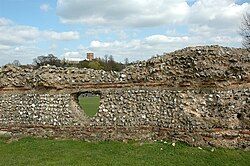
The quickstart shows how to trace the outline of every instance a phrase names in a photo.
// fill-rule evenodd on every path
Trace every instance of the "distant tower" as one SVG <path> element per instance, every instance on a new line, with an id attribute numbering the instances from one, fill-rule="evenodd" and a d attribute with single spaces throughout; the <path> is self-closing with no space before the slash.
<path id="1" fill-rule="evenodd" d="M 92 61 L 94 58 L 94 53 L 87 53 L 87 59 L 88 61 Z"/>

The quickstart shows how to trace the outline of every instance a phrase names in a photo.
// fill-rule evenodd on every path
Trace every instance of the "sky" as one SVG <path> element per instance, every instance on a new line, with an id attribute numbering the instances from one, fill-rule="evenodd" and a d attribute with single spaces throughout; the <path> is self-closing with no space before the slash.
<path id="1" fill-rule="evenodd" d="M 38 56 L 52 54 L 61 59 L 76 60 L 85 60 L 87 52 L 94 52 L 96 57 L 103 57 L 106 55 L 112 55 L 116 61 L 124 62 L 125 57 L 130 61 L 145 60 L 155 55 L 161 55 L 166 52 L 170 52 L 179 49 L 190 46 L 215 44 L 232 47 L 242 47 L 239 31 L 243 14 L 250 12 L 250 0 L 156 0 L 49 0 L 0 0 L 0 65 L 6 64 L 18 60 L 23 64 L 32 63 L 33 59 Z"/>

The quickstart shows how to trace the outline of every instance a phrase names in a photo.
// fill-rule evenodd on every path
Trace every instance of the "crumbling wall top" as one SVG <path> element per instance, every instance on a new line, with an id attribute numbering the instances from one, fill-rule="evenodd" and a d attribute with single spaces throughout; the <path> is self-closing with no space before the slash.
<path id="1" fill-rule="evenodd" d="M 10 65 L 3 66 L 0 70 L 0 89 L 17 88 L 28 88 L 28 89 L 41 87 L 58 89 L 83 87 L 100 86 L 106 87 L 118 85 L 154 85 L 164 85 L 172 87 L 189 87 L 206 86 L 227 87 L 234 84 L 249 84 L 250 80 L 250 76 L 249 72 L 250 68 L 250 54 L 246 49 L 223 47 L 215 45 L 211 46 L 205 46 L 189 47 L 156 57 L 130 65 L 120 72 L 113 71 L 109 72 L 101 70 L 70 68 L 66 68 L 51 66 L 43 66 L 38 69 L 26 68 L 22 68 Z"/>

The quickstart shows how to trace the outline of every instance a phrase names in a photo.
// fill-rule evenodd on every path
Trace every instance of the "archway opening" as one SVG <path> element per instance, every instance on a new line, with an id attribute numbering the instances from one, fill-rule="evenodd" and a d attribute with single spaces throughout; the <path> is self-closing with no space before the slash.
<path id="1" fill-rule="evenodd" d="M 96 92 L 83 92 L 78 94 L 78 102 L 80 106 L 83 110 L 87 116 L 91 117 L 95 116 L 99 109 L 100 103 L 100 93 Z"/>

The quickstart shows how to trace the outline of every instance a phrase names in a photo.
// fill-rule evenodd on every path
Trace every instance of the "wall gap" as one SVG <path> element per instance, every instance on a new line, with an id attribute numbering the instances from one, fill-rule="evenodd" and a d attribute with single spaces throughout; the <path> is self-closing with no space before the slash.
<path id="1" fill-rule="evenodd" d="M 94 117 L 97 113 L 99 111 L 100 101 L 101 95 L 99 91 L 89 91 L 85 92 L 79 92 L 76 94 L 77 102 L 86 115 L 90 117 Z"/>

